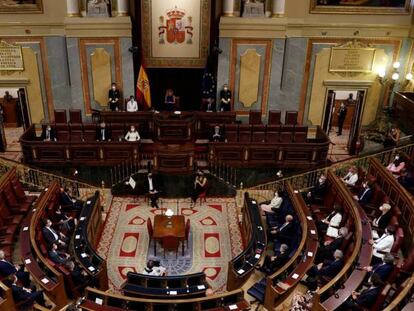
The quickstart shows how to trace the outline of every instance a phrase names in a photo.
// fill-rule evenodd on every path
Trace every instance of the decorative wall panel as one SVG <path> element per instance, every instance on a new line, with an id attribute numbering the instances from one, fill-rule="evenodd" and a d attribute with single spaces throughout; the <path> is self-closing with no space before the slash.
<path id="1" fill-rule="evenodd" d="M 102 106 L 107 106 L 108 101 L 107 94 L 112 82 L 111 71 L 111 59 L 109 54 L 102 48 L 96 48 L 91 55 L 92 79 L 94 99 L 98 103 Z"/>
<path id="2" fill-rule="evenodd" d="M 260 68 L 261 56 L 253 49 L 248 49 L 240 58 L 240 71 L 239 94 L 239 100 L 244 106 L 249 108 L 257 101 L 258 97 L 260 72 Z"/>

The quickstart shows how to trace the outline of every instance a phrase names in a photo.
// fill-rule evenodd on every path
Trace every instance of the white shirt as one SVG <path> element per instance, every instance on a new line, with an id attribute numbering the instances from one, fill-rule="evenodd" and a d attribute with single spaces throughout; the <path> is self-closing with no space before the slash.
<path id="1" fill-rule="evenodd" d="M 342 215 L 339 213 L 337 213 L 330 219 L 326 234 L 327 236 L 335 238 L 338 237 L 338 233 L 340 224 L 342 220 Z"/>
<path id="2" fill-rule="evenodd" d="M 47 228 L 53 235 L 55 239 L 55 240 L 59 240 L 59 237 L 56 233 L 51 227 L 47 227 Z"/>
<path id="3" fill-rule="evenodd" d="M 383 258 L 385 253 L 389 253 L 391 250 L 394 243 L 394 236 L 391 234 L 384 233 L 381 237 L 374 242 L 373 247 L 373 256 L 380 257 L 378 258 Z"/>
<path id="4" fill-rule="evenodd" d="M 127 111 L 130 112 L 134 112 L 138 111 L 138 106 L 136 101 L 134 100 L 129 100 L 127 103 Z"/>
<path id="5" fill-rule="evenodd" d="M 353 187 L 358 180 L 358 174 L 356 173 L 347 172 L 349 173 L 343 177 L 343 181 L 348 185 Z"/>
<path id="6" fill-rule="evenodd" d="M 132 142 L 134 141 L 138 141 L 140 140 L 140 136 L 138 132 L 139 131 L 133 131 L 135 132 L 128 131 L 128 132 L 125 137 L 125 140 Z"/>
<path id="7" fill-rule="evenodd" d="M 149 191 L 154 191 L 153 185 L 153 181 L 152 178 L 148 178 L 149 187 Z"/>
<path id="8" fill-rule="evenodd" d="M 142 274 L 149 275 L 159 276 L 163 275 L 166 271 L 166 268 L 159 266 L 161 267 L 153 267 L 152 270 L 150 270 L 146 268 L 143 270 Z"/>
<path id="9" fill-rule="evenodd" d="M 269 205 L 270 205 L 270 208 L 274 208 L 276 209 L 280 208 L 281 205 L 283 201 L 283 198 L 279 197 L 274 197 L 271 201 Z"/>

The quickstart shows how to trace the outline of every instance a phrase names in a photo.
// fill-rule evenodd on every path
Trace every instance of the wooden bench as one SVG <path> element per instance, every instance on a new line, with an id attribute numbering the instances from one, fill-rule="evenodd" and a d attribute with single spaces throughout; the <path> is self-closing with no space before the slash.
<path id="1" fill-rule="evenodd" d="M 267 244 L 265 229 L 262 219 L 260 209 L 258 206 L 256 201 L 250 198 L 247 192 L 244 195 L 244 205 L 242 210 L 243 216 L 243 221 L 241 227 L 241 232 L 242 236 L 248 243 L 242 253 L 241 253 L 230 261 L 228 267 L 227 290 L 233 290 L 241 287 L 250 276 L 261 259 L 264 253 L 265 248 Z"/>
<path id="2" fill-rule="evenodd" d="M 103 227 L 101 212 L 102 210 L 100 202 L 100 194 L 97 190 L 93 197 L 89 198 L 84 204 L 81 212 L 78 224 L 72 237 L 72 250 L 76 260 L 89 276 L 96 279 L 98 287 L 103 290 L 108 290 L 108 285 L 107 266 L 105 260 L 99 256 L 95 250 Z"/>

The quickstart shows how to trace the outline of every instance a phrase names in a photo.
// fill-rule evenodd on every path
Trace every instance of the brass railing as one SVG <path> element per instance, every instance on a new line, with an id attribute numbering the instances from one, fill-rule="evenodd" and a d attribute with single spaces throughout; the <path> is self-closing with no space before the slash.
<path id="1" fill-rule="evenodd" d="M 85 198 L 94 194 L 97 190 L 101 191 L 101 198 L 105 203 L 105 193 L 102 189 L 84 182 L 58 175 L 35 168 L 10 160 L 4 158 L 0 158 L 0 175 L 14 167 L 16 167 L 16 172 L 20 181 L 28 186 L 40 190 L 49 187 L 53 181 L 57 181 L 62 188 L 67 188 L 72 196 L 80 198 Z"/>
<path id="2" fill-rule="evenodd" d="M 288 181 L 293 185 L 294 189 L 304 190 L 311 187 L 315 184 L 322 173 L 326 174 L 328 169 L 334 169 L 338 175 L 343 174 L 350 166 L 354 165 L 365 169 L 368 168 L 369 162 L 369 158 L 376 157 L 383 165 L 388 165 L 396 154 L 400 152 L 404 152 L 410 155 L 414 148 L 414 144 L 410 144 L 395 148 L 386 150 L 382 152 L 361 157 L 334 163 L 325 167 L 310 171 L 300 174 L 279 179 L 274 181 L 251 187 L 245 189 L 246 191 L 259 190 L 282 190 L 284 182 Z"/>

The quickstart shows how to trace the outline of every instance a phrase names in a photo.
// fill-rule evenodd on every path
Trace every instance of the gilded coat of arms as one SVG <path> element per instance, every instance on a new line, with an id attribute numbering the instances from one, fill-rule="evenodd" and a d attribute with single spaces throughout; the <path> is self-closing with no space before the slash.
<path id="1" fill-rule="evenodd" d="M 186 17 L 186 13 L 184 9 L 177 8 L 177 5 L 173 8 L 166 11 L 166 16 L 159 16 L 160 26 L 158 27 L 159 31 L 159 44 L 165 44 L 165 36 L 168 43 L 173 44 L 182 44 L 185 40 L 187 44 L 192 44 L 193 32 L 192 19 L 191 15 Z"/>

